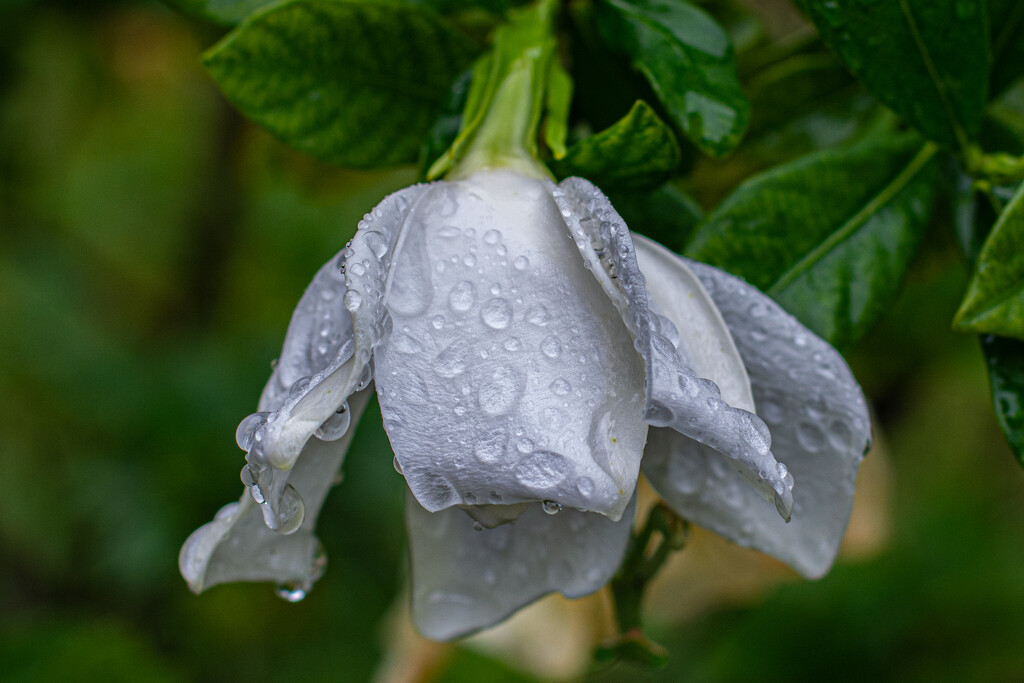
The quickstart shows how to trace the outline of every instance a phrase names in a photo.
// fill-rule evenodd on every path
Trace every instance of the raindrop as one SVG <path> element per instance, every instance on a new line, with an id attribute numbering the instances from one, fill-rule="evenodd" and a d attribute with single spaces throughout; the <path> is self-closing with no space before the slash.
<path id="1" fill-rule="evenodd" d="M 399 460 L 396 455 L 393 459 L 393 467 L 397 473 L 404 476 L 404 472 Z"/>
<path id="2" fill-rule="evenodd" d="M 544 500 L 542 503 L 542 507 L 544 512 L 549 515 L 554 515 L 558 513 L 562 510 L 562 505 L 552 500 Z"/>
<path id="3" fill-rule="evenodd" d="M 557 395 L 562 396 L 569 394 L 571 390 L 571 384 L 563 378 L 556 378 L 550 385 L 549 387 L 552 392 Z"/>
<path id="4" fill-rule="evenodd" d="M 299 584 L 298 582 L 286 582 L 277 585 L 275 589 L 275 594 L 280 598 L 292 603 L 296 603 L 304 599 L 306 596 L 309 586 Z"/>
<path id="5" fill-rule="evenodd" d="M 525 256 L 519 256 L 514 260 L 513 265 L 515 269 L 520 271 L 524 270 L 528 268 L 530 264 L 529 259 Z"/>
<path id="6" fill-rule="evenodd" d="M 347 431 L 351 421 L 351 415 L 346 402 L 316 430 L 315 436 L 322 441 L 334 441 L 342 437 Z"/>
<path id="7" fill-rule="evenodd" d="M 484 233 L 483 238 L 484 243 L 490 245 L 495 245 L 500 241 L 501 237 L 501 233 L 497 230 L 492 229 Z"/>
<path id="8" fill-rule="evenodd" d="M 524 318 L 528 323 L 539 326 L 545 326 L 550 320 L 551 316 L 547 309 L 542 305 L 537 305 L 527 310 Z"/>
<path id="9" fill-rule="evenodd" d="M 348 290 L 344 296 L 344 304 L 347 310 L 354 312 L 358 310 L 362 302 L 362 296 L 357 290 Z"/>
<path id="10" fill-rule="evenodd" d="M 512 309 L 508 302 L 500 298 L 494 298 L 487 301 L 481 308 L 481 316 L 485 324 L 493 329 L 503 329 L 507 327 L 511 321 L 512 317 Z"/>
<path id="11" fill-rule="evenodd" d="M 476 298 L 476 291 L 474 285 L 468 281 L 462 281 L 454 286 L 451 290 L 448 298 L 451 309 L 457 312 L 464 312 L 469 310 L 475 302 Z"/>
<path id="12" fill-rule="evenodd" d="M 562 349 L 561 343 L 559 341 L 555 336 L 549 336 L 541 342 L 540 349 L 545 356 L 551 359 L 556 359 L 561 355 Z"/>

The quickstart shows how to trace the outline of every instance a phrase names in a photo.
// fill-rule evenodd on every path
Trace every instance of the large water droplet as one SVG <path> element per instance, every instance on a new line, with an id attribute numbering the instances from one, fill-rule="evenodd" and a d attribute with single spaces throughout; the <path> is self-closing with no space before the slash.
<path id="1" fill-rule="evenodd" d="M 555 488 L 570 474 L 571 464 L 564 457 L 559 454 L 547 451 L 535 451 L 522 459 L 516 467 L 515 478 L 521 485 L 534 490 Z"/>
<path id="2" fill-rule="evenodd" d="M 448 297 L 449 305 L 453 311 L 460 312 L 468 311 L 473 305 L 476 299 L 476 290 L 473 284 L 468 281 L 462 281 L 454 286 L 451 290 Z"/>
<path id="3" fill-rule="evenodd" d="M 562 346 L 556 336 L 549 336 L 541 342 L 540 349 L 545 356 L 551 359 L 556 359 L 562 354 Z"/>
<path id="4" fill-rule="evenodd" d="M 344 296 L 344 304 L 347 310 L 351 312 L 356 312 L 362 304 L 362 296 L 357 290 L 348 290 Z"/>
<path id="5" fill-rule="evenodd" d="M 293 533 L 298 530 L 303 521 L 305 512 L 303 500 L 294 487 L 288 483 L 283 491 L 275 511 L 271 510 L 269 516 L 266 509 L 271 506 L 266 502 L 262 504 L 264 508 L 264 517 L 268 527 L 277 532 L 286 535 Z"/>
<path id="6" fill-rule="evenodd" d="M 491 229 L 484 233 L 483 238 L 484 243 L 490 245 L 494 245 L 498 243 L 501 239 L 501 235 L 500 231 Z"/>
<path id="7" fill-rule="evenodd" d="M 507 327 L 511 321 L 512 317 L 512 309 L 508 302 L 501 298 L 492 298 L 485 303 L 481 309 L 481 316 L 485 324 L 494 329 L 503 329 Z"/>
<path id="8" fill-rule="evenodd" d="M 543 510 L 546 514 L 553 515 L 559 513 L 562 509 L 562 505 L 552 500 L 543 500 L 542 505 Z"/>
<path id="9" fill-rule="evenodd" d="M 347 403 L 345 403 L 315 431 L 315 436 L 322 441 L 334 441 L 341 438 L 347 431 L 350 425 L 351 419 L 351 415 Z"/>
<path id="10" fill-rule="evenodd" d="M 550 321 L 551 317 L 545 306 L 541 305 L 537 305 L 528 309 L 524 317 L 524 318 L 528 323 L 539 326 L 544 326 Z"/>
<path id="11" fill-rule="evenodd" d="M 825 438 L 821 430 L 816 424 L 808 422 L 803 422 L 798 424 L 797 429 L 797 440 L 803 448 L 810 452 L 816 452 L 820 450 L 824 444 Z"/>
<path id="12" fill-rule="evenodd" d="M 530 264 L 529 259 L 525 256 L 519 256 L 513 261 L 513 265 L 516 269 L 521 271 L 527 269 Z"/>
<path id="13" fill-rule="evenodd" d="M 557 378 L 551 382 L 549 387 L 552 392 L 557 395 L 562 396 L 569 394 L 572 388 L 570 383 L 563 378 Z"/>
<path id="14" fill-rule="evenodd" d="M 280 598 L 292 603 L 296 603 L 304 599 L 306 596 L 309 586 L 304 583 L 296 582 L 286 582 L 277 585 L 275 588 L 275 594 Z"/>
<path id="15" fill-rule="evenodd" d="M 270 413 L 266 412 L 258 412 L 249 415 L 241 421 L 236 430 L 236 442 L 240 449 L 247 451 L 251 450 L 257 430 L 263 426 L 266 422 Z"/>

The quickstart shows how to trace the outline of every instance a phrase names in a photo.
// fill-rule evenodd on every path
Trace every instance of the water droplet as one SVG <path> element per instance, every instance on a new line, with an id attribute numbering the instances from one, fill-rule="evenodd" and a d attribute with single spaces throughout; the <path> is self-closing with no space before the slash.
<path id="1" fill-rule="evenodd" d="M 500 430 L 496 432 L 484 434 L 478 437 L 479 439 L 474 446 L 474 453 L 480 461 L 488 464 L 492 464 L 498 461 L 504 452 L 505 442 L 505 434 Z"/>
<path id="2" fill-rule="evenodd" d="M 798 441 L 803 448 L 810 452 L 816 452 L 820 450 L 824 444 L 825 437 L 820 428 L 815 424 L 808 422 L 803 422 L 798 424 L 796 433 Z"/>
<path id="3" fill-rule="evenodd" d="M 568 475 L 572 466 L 562 455 L 548 451 L 534 451 L 533 453 L 524 457 L 516 467 L 515 478 L 522 485 L 531 489 L 549 489 L 558 486 Z"/>
<path id="4" fill-rule="evenodd" d="M 309 587 L 295 582 L 287 582 L 276 585 L 275 589 L 275 594 L 280 598 L 292 603 L 296 603 L 304 599 L 307 593 Z"/>
<path id="5" fill-rule="evenodd" d="M 468 311 L 473 305 L 476 299 L 476 291 L 474 285 L 468 281 L 462 281 L 454 286 L 451 290 L 448 297 L 449 305 L 453 311 L 460 312 Z"/>
<path id="6" fill-rule="evenodd" d="M 469 353 L 469 343 L 464 339 L 458 339 L 439 353 L 434 362 L 434 370 L 439 376 L 450 379 L 460 374 L 465 370 L 467 357 Z"/>
<path id="7" fill-rule="evenodd" d="M 562 354 L 562 346 L 556 336 L 549 336 L 541 342 L 540 349 L 544 355 L 551 359 L 556 359 Z"/>
<path id="8" fill-rule="evenodd" d="M 525 256 L 519 256 L 513 261 L 513 265 L 516 269 L 521 271 L 527 269 L 530 264 L 529 259 Z"/>
<path id="9" fill-rule="evenodd" d="M 594 483 L 589 477 L 580 477 L 576 483 L 577 488 L 580 494 L 585 497 L 591 496 L 594 492 Z"/>
<path id="10" fill-rule="evenodd" d="M 559 513 L 562 509 L 562 505 L 552 500 L 543 500 L 542 505 L 543 510 L 546 514 L 553 515 Z"/>
<path id="11" fill-rule="evenodd" d="M 482 410 L 489 415 L 496 416 L 508 413 L 519 399 L 521 392 L 519 377 L 514 369 L 509 366 L 502 366 L 494 370 L 482 381 L 478 390 L 478 402 Z"/>
<path id="12" fill-rule="evenodd" d="M 519 339 L 515 337 L 511 337 L 503 342 L 503 347 L 508 351 L 513 352 L 518 351 L 521 347 L 521 343 Z"/>
<path id="13" fill-rule="evenodd" d="M 298 530 L 304 519 L 305 508 L 302 498 L 291 484 L 287 484 L 276 506 L 267 501 L 260 503 L 264 510 L 264 519 L 268 527 L 277 532 L 286 535 L 293 533 Z"/>
<path id="14" fill-rule="evenodd" d="M 484 233 L 483 238 L 484 243 L 490 245 L 495 245 L 500 241 L 501 237 L 501 233 L 497 230 L 492 229 Z"/>
<path id="15" fill-rule="evenodd" d="M 244 451 L 249 451 L 252 447 L 257 432 L 266 422 L 270 413 L 268 412 L 258 412 L 249 415 L 241 421 L 237 428 L 235 437 L 237 445 Z"/>
<path id="16" fill-rule="evenodd" d="M 528 438 L 522 438 L 517 441 L 516 447 L 519 452 L 525 454 L 532 452 L 534 449 L 534 445 L 533 441 Z"/>
<path id="17" fill-rule="evenodd" d="M 438 234 L 440 237 L 450 239 L 458 237 L 462 235 L 462 231 L 456 226 L 445 226 L 439 229 Z"/>
<path id="18" fill-rule="evenodd" d="M 494 329 L 503 329 L 507 327 L 511 321 L 512 317 L 512 309 L 509 303 L 503 299 L 499 298 L 492 298 L 485 303 L 481 309 L 481 316 L 485 324 Z"/>
<path id="19" fill-rule="evenodd" d="M 315 436 L 322 441 L 334 441 L 342 437 L 347 431 L 351 421 L 351 415 L 346 402 L 316 430 Z"/>
<path id="20" fill-rule="evenodd" d="M 445 324 L 445 320 L 443 315 L 436 315 L 432 320 L 432 325 L 435 329 L 439 330 L 443 328 Z"/>
<path id="21" fill-rule="evenodd" d="M 348 268 L 349 272 L 359 277 L 363 276 L 366 272 L 365 266 L 358 262 L 354 262 L 350 264 L 349 263 Z"/>
<path id="22" fill-rule="evenodd" d="M 551 317 L 545 306 L 541 305 L 537 305 L 528 309 L 524 317 L 524 318 L 528 323 L 539 326 L 544 326 L 550 321 Z"/>
<path id="23" fill-rule="evenodd" d="M 552 392 L 557 395 L 562 396 L 569 394 L 571 390 L 571 384 L 563 378 L 556 378 L 550 385 L 549 387 Z"/>
<path id="24" fill-rule="evenodd" d="M 357 290 L 348 290 L 343 299 L 346 309 L 352 312 L 356 312 L 362 304 L 362 296 Z"/>
<path id="25" fill-rule="evenodd" d="M 365 233 L 365 240 L 366 244 L 378 259 L 382 258 L 386 253 L 388 249 L 388 242 L 384 235 L 378 231 L 374 230 L 370 230 Z"/>
<path id="26" fill-rule="evenodd" d="M 464 502 L 467 504 L 472 505 L 476 503 L 476 497 L 472 492 L 467 492 L 464 496 Z"/>
<path id="27" fill-rule="evenodd" d="M 453 408 L 454 414 L 458 416 L 462 416 L 466 414 L 467 410 L 467 406 L 459 405 Z"/>
<path id="28" fill-rule="evenodd" d="M 403 469 L 396 454 L 393 459 L 393 467 L 397 473 L 404 476 Z"/>

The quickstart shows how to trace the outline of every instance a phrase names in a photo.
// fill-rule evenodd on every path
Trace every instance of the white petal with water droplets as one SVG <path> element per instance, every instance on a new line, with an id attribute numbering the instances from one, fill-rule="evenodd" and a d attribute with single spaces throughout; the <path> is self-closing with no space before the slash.
<path id="1" fill-rule="evenodd" d="M 762 512 L 759 501 L 728 468 L 721 468 L 714 452 L 667 430 L 652 430 L 644 461 L 644 473 L 669 504 L 685 517 L 739 543 L 776 556 L 810 579 L 822 576 L 832 564 L 849 519 L 857 470 L 870 440 L 870 423 L 863 394 L 841 356 L 827 343 L 809 331 L 766 296 L 739 279 L 706 265 L 688 262 L 720 309 L 746 366 L 758 412 L 772 430 L 774 453 L 796 480 L 792 521 L 788 525 Z"/>
<path id="2" fill-rule="evenodd" d="M 374 351 L 376 381 L 384 422 L 402 471 L 419 502 L 431 512 L 451 507 L 551 500 L 563 505 L 597 511 L 618 520 L 633 494 L 647 429 L 642 417 L 643 364 L 632 350 L 632 338 L 605 293 L 585 268 L 544 183 L 507 171 L 482 172 L 460 181 L 434 183 L 412 211 L 392 269 L 385 301 L 393 322 L 392 335 Z"/>
<path id="3" fill-rule="evenodd" d="M 239 444 L 247 453 L 248 466 L 243 477 L 260 506 L 267 526 L 283 533 L 292 533 L 302 521 L 304 503 L 296 488 L 289 485 L 289 472 L 312 436 L 331 441 L 345 432 L 352 420 L 346 413 L 345 401 L 352 393 L 366 387 L 372 379 L 371 356 L 373 347 L 387 331 L 388 317 L 381 300 L 391 255 L 402 235 L 404 223 L 416 201 L 426 191 L 426 186 L 413 186 L 388 196 L 361 221 L 355 238 L 339 255 L 319 270 L 292 317 L 281 358 L 261 398 L 260 412 L 250 416 L 240 425 L 237 435 Z"/>
<path id="4" fill-rule="evenodd" d="M 704 351 L 685 353 L 685 345 L 676 348 L 649 310 L 648 293 L 629 231 L 606 197 L 588 181 L 570 177 L 552 190 L 553 196 L 586 264 L 618 309 L 635 340 L 635 346 L 645 360 L 645 420 L 654 427 L 669 427 L 721 452 L 749 483 L 766 499 L 773 502 L 783 519 L 789 519 L 792 505 L 792 480 L 781 473 L 770 449 L 771 436 L 765 424 L 754 414 L 731 405 L 722 399 L 719 388 L 711 379 L 701 375 L 697 362 L 711 356 Z M 679 333 L 684 341 L 691 336 L 698 342 L 700 337 L 685 329 L 689 325 L 712 324 L 705 315 L 701 320 L 678 321 Z M 739 387 L 730 385 L 729 390 L 738 393 Z M 659 283 L 651 281 L 650 286 L 657 288 Z"/>
<path id="5" fill-rule="evenodd" d="M 315 439 L 308 440 L 288 479 L 305 503 L 305 514 L 301 526 L 292 534 L 284 535 L 268 529 L 259 507 L 246 491 L 238 503 L 232 503 L 222 508 L 213 521 L 197 529 L 184 544 L 179 557 L 179 566 L 191 589 L 197 593 L 219 583 L 238 581 L 273 581 L 290 586 L 292 591 L 307 591 L 322 573 L 326 559 L 314 531 L 316 518 L 351 441 L 354 429 L 350 429 L 338 440 L 328 442 Z M 358 419 L 372 391 L 368 388 L 350 397 L 348 404 L 354 421 Z"/>
<path id="6" fill-rule="evenodd" d="M 533 503 L 514 523 L 480 530 L 463 510 L 451 508 L 435 513 L 426 512 L 411 494 L 407 499 L 406 518 L 411 550 L 413 592 L 412 597 L 413 619 L 419 631 L 428 638 L 443 641 L 455 639 L 500 622 L 516 610 L 555 590 L 572 599 L 593 593 L 610 580 L 616 570 L 626 546 L 635 510 L 635 497 L 617 523 L 602 515 L 566 508 L 555 514 L 545 514 L 541 503 Z"/>

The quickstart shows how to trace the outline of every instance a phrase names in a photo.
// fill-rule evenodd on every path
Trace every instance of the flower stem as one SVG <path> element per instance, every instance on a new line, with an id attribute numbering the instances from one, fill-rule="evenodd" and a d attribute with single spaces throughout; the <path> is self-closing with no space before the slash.
<path id="1" fill-rule="evenodd" d="M 486 168 L 511 168 L 531 177 L 551 178 L 551 174 L 538 159 L 538 134 L 546 103 L 550 100 L 550 83 L 561 89 L 566 87 L 557 63 L 554 27 L 558 4 L 557 0 L 538 0 L 535 4 L 511 14 L 509 22 L 496 30 L 493 37 L 493 49 L 476 63 L 459 133 L 452 145 L 430 168 L 426 177 L 432 180 L 444 175 L 449 179 L 457 179 Z"/>
<path id="2" fill-rule="evenodd" d="M 689 523 L 672 512 L 663 502 L 652 508 L 644 525 L 639 532 L 632 534 L 623 562 L 609 584 L 614 603 L 619 634 L 609 642 L 599 647 L 594 657 L 599 661 L 632 661 L 652 666 L 663 666 L 667 661 L 667 654 L 662 647 L 647 639 L 642 630 L 642 600 L 648 584 L 663 566 L 672 552 L 682 549 L 689 538 Z"/>

